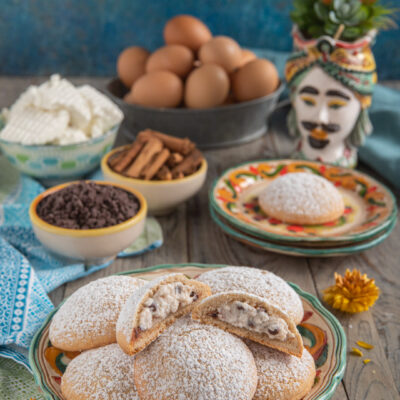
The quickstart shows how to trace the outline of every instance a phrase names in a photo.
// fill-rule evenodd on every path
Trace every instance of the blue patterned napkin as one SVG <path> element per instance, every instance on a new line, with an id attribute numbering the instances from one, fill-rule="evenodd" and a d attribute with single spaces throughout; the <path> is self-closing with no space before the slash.
<path id="1" fill-rule="evenodd" d="M 83 277 L 108 266 L 110 263 L 99 266 L 88 267 L 81 263 L 71 264 L 48 253 L 38 241 L 35 236 L 31 227 L 28 213 L 30 202 L 45 189 L 37 182 L 30 178 L 19 174 L 4 157 L 0 157 L 0 356 L 13 359 L 29 368 L 27 353 L 32 338 L 53 306 L 46 293 L 67 282 Z M 163 241 L 161 227 L 154 218 L 148 218 L 144 232 L 129 248 L 120 253 L 118 257 L 125 257 L 139 254 L 160 247 Z M 101 180 L 102 176 L 97 173 L 92 177 Z"/>

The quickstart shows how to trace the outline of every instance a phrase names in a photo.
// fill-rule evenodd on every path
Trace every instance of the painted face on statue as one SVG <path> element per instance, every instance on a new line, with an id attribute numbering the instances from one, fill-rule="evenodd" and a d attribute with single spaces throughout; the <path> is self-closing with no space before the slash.
<path id="1" fill-rule="evenodd" d="M 296 111 L 297 125 L 302 137 L 302 146 L 314 153 L 321 152 L 321 159 L 328 161 L 334 154 L 342 150 L 345 145 L 345 140 L 351 132 L 357 120 L 361 110 L 361 106 L 359 101 L 355 96 L 353 92 L 327 74 L 320 67 L 314 67 L 302 81 L 297 90 L 295 98 L 294 105 Z"/>

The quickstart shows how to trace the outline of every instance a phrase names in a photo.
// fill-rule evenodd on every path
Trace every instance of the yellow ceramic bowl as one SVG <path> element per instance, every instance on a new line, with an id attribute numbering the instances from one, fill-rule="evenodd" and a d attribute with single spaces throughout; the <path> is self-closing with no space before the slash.
<path id="1" fill-rule="evenodd" d="M 166 181 L 149 181 L 127 177 L 112 171 L 108 164 L 108 160 L 114 154 L 129 146 L 123 146 L 113 150 L 104 156 L 101 162 L 101 168 L 106 180 L 117 183 L 123 184 L 139 191 L 144 195 L 148 203 L 149 213 L 156 215 L 164 215 L 169 213 L 180 204 L 184 202 L 196 194 L 202 186 L 205 180 L 208 166 L 206 160 L 204 159 L 198 171 L 191 175 L 183 178 Z"/>
<path id="2" fill-rule="evenodd" d="M 37 213 L 37 207 L 40 201 L 45 197 L 76 182 L 72 182 L 56 186 L 49 189 L 37 196 L 31 203 L 29 213 L 32 225 L 37 238 L 46 248 L 55 253 L 62 256 L 83 261 L 87 264 L 94 265 L 100 265 L 114 258 L 121 251 L 133 243 L 143 231 L 147 212 L 147 202 L 141 193 L 126 185 L 116 183 L 100 181 L 93 181 L 98 184 L 115 186 L 133 194 L 139 200 L 139 209 L 136 215 L 122 223 L 109 227 L 97 229 L 87 229 L 81 230 L 62 228 L 49 224 L 39 217 Z"/>

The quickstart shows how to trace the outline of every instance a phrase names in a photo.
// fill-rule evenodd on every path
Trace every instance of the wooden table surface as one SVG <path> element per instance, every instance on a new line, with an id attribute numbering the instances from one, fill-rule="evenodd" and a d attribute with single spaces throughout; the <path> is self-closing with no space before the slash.
<path id="1" fill-rule="evenodd" d="M 296 283 L 303 289 L 321 298 L 322 290 L 334 283 L 334 272 L 344 273 L 347 268 L 357 268 L 375 279 L 381 290 L 381 296 L 371 311 L 350 316 L 342 313 L 334 312 L 346 331 L 349 350 L 357 340 L 363 340 L 374 345 L 374 349 L 368 352 L 368 356 L 372 361 L 364 366 L 361 358 L 348 354 L 345 376 L 332 399 L 337 400 L 351 399 L 358 400 L 399 399 L 400 381 L 400 223 L 398 223 L 389 238 L 379 245 L 358 255 L 333 258 L 297 258 L 253 249 L 226 236 L 212 221 L 209 214 L 207 194 L 212 181 L 221 174 L 224 169 L 241 162 L 261 158 L 266 155 L 265 137 L 249 144 L 204 152 L 209 164 L 207 181 L 198 195 L 180 207 L 170 216 L 158 218 L 163 230 L 164 243 L 161 248 L 138 257 L 117 260 L 107 268 L 82 279 L 66 284 L 49 294 L 55 305 L 81 287 L 91 281 L 117 272 L 147 267 L 159 264 L 195 262 L 253 266 L 270 270 L 287 280 Z M 42 82 L 43 78 L 8 78 L 0 78 L 0 107 L 10 105 L 22 90 L 30 83 Z M 72 80 L 76 83 L 88 82 L 95 86 L 102 88 L 106 79 L 77 78 Z M 370 173 L 386 184 L 385 180 L 365 166 L 360 166 L 361 169 Z M 389 185 L 394 192 L 399 204 L 400 192 Z M 389 85 L 399 87 L 397 82 Z"/>

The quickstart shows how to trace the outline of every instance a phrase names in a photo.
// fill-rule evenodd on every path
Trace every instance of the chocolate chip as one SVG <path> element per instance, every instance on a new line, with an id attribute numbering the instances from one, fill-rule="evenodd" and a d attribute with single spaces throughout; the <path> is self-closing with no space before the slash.
<path id="1" fill-rule="evenodd" d="M 270 333 L 272 335 L 276 335 L 280 332 L 279 328 L 275 327 L 277 328 L 268 328 L 268 333 Z"/>
<path id="2" fill-rule="evenodd" d="M 101 185 L 94 182 L 86 181 L 82 181 L 78 183 L 70 185 L 47 196 L 40 201 L 37 207 L 38 216 L 49 224 L 69 229 L 91 229 L 102 228 L 112 226 L 123 222 L 137 214 L 139 207 L 139 201 L 133 194 L 119 188 L 109 185 Z"/>
<path id="3" fill-rule="evenodd" d="M 198 295 L 193 291 L 190 293 L 190 297 L 193 298 L 194 301 L 198 299 Z"/>
<path id="4" fill-rule="evenodd" d="M 215 312 L 210 313 L 209 315 L 210 317 L 217 318 L 219 314 L 216 310 Z"/>
<path id="5" fill-rule="evenodd" d="M 241 305 L 237 305 L 237 310 L 242 311 L 244 310 L 244 307 Z"/>
<path id="6" fill-rule="evenodd" d="M 248 321 L 247 325 L 251 328 L 254 328 L 255 326 L 256 325 L 252 322 L 254 321 L 249 320 Z"/>
<path id="7" fill-rule="evenodd" d="M 153 305 L 152 303 L 149 307 L 151 311 L 155 312 L 157 308 L 154 302 Z"/>

